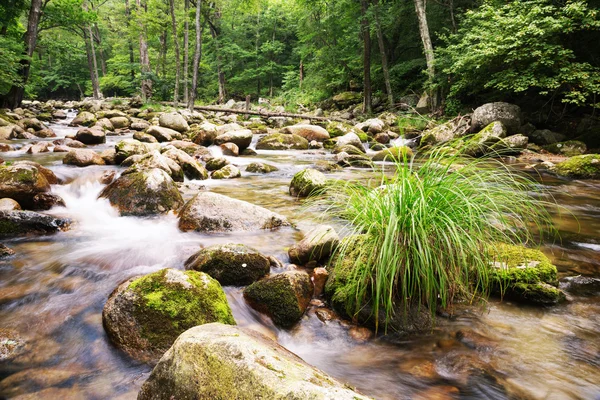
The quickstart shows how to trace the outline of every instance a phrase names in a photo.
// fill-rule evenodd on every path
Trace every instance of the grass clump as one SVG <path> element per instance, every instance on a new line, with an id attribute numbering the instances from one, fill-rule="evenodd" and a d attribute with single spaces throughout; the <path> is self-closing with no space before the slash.
<path id="1" fill-rule="evenodd" d="M 356 246 L 356 240 L 343 240 L 332 258 L 333 271 L 344 270 L 345 286 L 336 289 L 344 300 L 346 310 L 353 310 L 355 314 L 369 306 L 377 328 L 384 316 L 386 325 L 399 312 L 406 314 L 416 307 L 428 307 L 432 314 L 439 308 L 445 308 L 457 301 L 485 298 L 489 292 L 491 266 L 494 260 L 494 243 L 521 243 L 533 240 L 529 228 L 533 225 L 540 228 L 550 220 L 542 200 L 532 196 L 533 184 L 528 178 L 514 173 L 498 162 L 487 159 L 470 159 L 434 150 L 420 166 L 412 158 L 395 159 L 395 173 L 390 178 L 382 172 L 380 177 L 366 184 L 342 181 L 328 183 L 325 196 L 312 202 L 326 207 L 325 215 L 338 217 L 346 221 L 351 234 L 360 235 L 360 245 Z"/>

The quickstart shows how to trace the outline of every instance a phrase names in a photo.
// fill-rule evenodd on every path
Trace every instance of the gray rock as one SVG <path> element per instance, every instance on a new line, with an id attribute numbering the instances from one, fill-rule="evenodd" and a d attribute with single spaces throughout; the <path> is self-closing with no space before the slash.
<path id="1" fill-rule="evenodd" d="M 220 134 L 214 139 L 214 143 L 218 145 L 226 143 L 232 143 L 236 145 L 241 152 L 248 147 L 251 143 L 253 134 L 251 130 L 247 129 L 241 129 L 239 130 L 233 130 Z"/>
<path id="2" fill-rule="evenodd" d="M 542 130 L 536 130 L 529 135 L 529 139 L 532 143 L 544 146 L 545 145 L 549 145 L 563 141 L 567 138 L 565 136 L 559 133 L 551 131 L 547 129 Z"/>
<path id="3" fill-rule="evenodd" d="M 332 252 L 339 243 L 339 236 L 331 226 L 325 225 L 320 225 L 307 232 L 301 241 L 291 246 L 288 252 L 291 262 L 300 265 L 304 265 L 311 261 L 320 261 L 330 256 Z"/>
<path id="4" fill-rule="evenodd" d="M 152 126 L 145 132 L 148 134 L 156 138 L 160 142 L 169 142 L 175 139 L 179 140 L 183 139 L 180 133 L 174 130 L 164 127 L 156 126 Z"/>
<path id="5" fill-rule="evenodd" d="M 88 145 L 101 144 L 106 142 L 106 135 L 104 131 L 100 129 L 88 128 L 83 128 L 79 130 L 75 136 L 75 140 Z"/>
<path id="6" fill-rule="evenodd" d="M 178 164 L 181 168 L 185 176 L 189 179 L 196 179 L 201 180 L 208 179 L 208 173 L 204 166 L 203 166 L 195 159 L 183 151 L 171 146 L 166 146 L 169 147 L 162 155 L 172 160 Z"/>
<path id="7" fill-rule="evenodd" d="M 338 138 L 336 143 L 336 147 L 340 147 L 350 145 L 348 146 L 353 146 L 363 153 L 365 152 L 364 147 L 359 137 L 355 133 L 351 132 L 350 132 Z"/>
<path id="8" fill-rule="evenodd" d="M 473 132 L 477 132 L 495 121 L 501 122 L 506 127 L 508 135 L 520 133 L 519 131 L 522 124 L 522 119 L 520 107 L 516 105 L 502 102 L 496 102 L 494 103 L 488 103 L 481 106 L 476 109 L 473 114 L 471 123 Z"/>
<path id="9" fill-rule="evenodd" d="M 159 118 L 159 122 L 160 126 L 183 133 L 189 131 L 189 126 L 187 122 L 184 117 L 180 114 L 176 113 L 168 113 L 162 114 Z"/>
<path id="10" fill-rule="evenodd" d="M 23 236 L 38 235 L 45 235 L 54 233 L 67 228 L 70 224 L 70 220 L 57 218 L 47 215 L 31 211 L 15 211 L 0 211 L 0 238 L 11 238 Z"/>

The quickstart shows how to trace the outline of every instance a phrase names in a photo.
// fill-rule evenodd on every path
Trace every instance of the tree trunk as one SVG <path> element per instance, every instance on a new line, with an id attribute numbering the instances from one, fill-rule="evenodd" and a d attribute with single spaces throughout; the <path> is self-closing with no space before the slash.
<path id="1" fill-rule="evenodd" d="M 97 67 L 95 58 L 94 51 L 92 31 L 88 24 L 83 30 L 84 32 L 83 34 L 86 47 L 86 51 L 88 66 L 89 71 L 92 85 L 93 94 L 93 98 L 97 100 L 101 98 L 101 95 L 99 87 Z"/>
<path id="2" fill-rule="evenodd" d="M 371 65 L 371 42 L 369 21 L 367 16 L 368 6 L 368 0 L 361 0 L 361 28 L 363 39 L 363 79 L 364 83 L 363 100 L 363 112 L 369 114 L 372 110 L 372 104 L 371 81 L 370 73 Z"/>
<path id="3" fill-rule="evenodd" d="M 174 91 L 174 104 L 176 108 L 179 100 L 179 90 L 180 68 L 180 58 L 179 45 L 178 41 L 176 20 L 174 4 L 174 0 L 169 0 L 170 4 L 171 18 L 173 32 L 175 53 L 176 63 L 176 75 Z"/>
<path id="4" fill-rule="evenodd" d="M 185 0 L 184 5 L 184 13 L 185 17 L 184 26 L 184 61 L 183 72 L 184 94 L 184 102 L 187 106 L 188 102 L 189 90 L 188 84 L 189 72 L 189 35 L 189 0 Z"/>
<path id="5" fill-rule="evenodd" d="M 260 10 L 257 14 L 256 34 L 255 47 L 255 58 L 257 77 L 257 99 L 260 98 L 261 90 L 261 78 L 259 72 L 258 74 L 259 66 L 259 49 L 260 27 Z"/>
<path id="6" fill-rule="evenodd" d="M 384 39 L 379 16 L 380 11 L 379 0 L 374 0 L 375 10 L 375 15 L 376 29 L 380 53 L 385 86 L 388 99 L 389 107 L 393 106 L 394 102 L 389 72 L 388 63 L 387 57 L 385 49 Z"/>
<path id="7" fill-rule="evenodd" d="M 193 65 L 192 72 L 192 85 L 191 92 L 189 96 L 188 108 L 193 112 L 198 82 L 198 71 L 201 58 L 202 42 L 202 33 L 200 20 L 202 0 L 196 0 L 196 7 L 195 24 L 196 30 L 195 49 Z"/>
<path id="8" fill-rule="evenodd" d="M 28 80 L 30 71 L 31 64 L 30 60 L 36 47 L 38 25 L 41 13 L 42 0 L 31 0 L 31 5 L 28 17 L 27 29 L 23 37 L 24 45 L 24 57 L 20 62 L 19 74 L 21 78 L 21 81 L 19 85 L 13 85 L 7 94 L 3 97 L 1 102 L 3 107 L 7 107 L 13 109 L 19 107 L 23 99 L 24 93 L 24 87 Z"/>
<path id="9" fill-rule="evenodd" d="M 146 30 L 145 25 L 141 19 L 138 19 L 138 23 L 140 31 L 139 34 L 140 53 L 141 79 L 141 90 L 142 100 L 145 102 L 149 100 L 152 96 L 152 81 L 149 75 L 151 71 L 148 51 L 148 47 L 146 39 Z M 136 3 L 138 14 L 141 14 L 142 8 L 141 0 L 136 0 Z"/>
<path id="10" fill-rule="evenodd" d="M 130 64 L 130 71 L 132 83 L 135 79 L 135 71 L 133 67 L 135 61 L 134 56 L 133 45 L 131 40 L 128 40 L 128 45 Z M 129 6 L 129 1 L 125 0 L 125 5 L 126 23 L 128 28 L 129 28 L 131 19 L 131 12 Z"/>
<path id="11" fill-rule="evenodd" d="M 215 19 L 215 23 L 209 23 L 210 27 L 211 35 L 215 44 L 215 50 L 217 65 L 218 81 L 218 85 L 219 93 L 217 103 L 221 104 L 224 102 L 227 95 L 226 93 L 224 72 L 222 70 L 222 57 L 220 52 L 219 39 L 219 21 L 220 17 L 216 12 Z"/>
<path id="12" fill-rule="evenodd" d="M 94 38 L 96 42 L 100 47 L 98 53 L 100 60 L 100 64 L 102 75 L 104 77 L 107 73 L 106 62 L 106 58 L 104 50 L 101 47 L 101 37 L 100 32 L 98 27 L 95 23 L 94 26 Z"/>
<path id="13" fill-rule="evenodd" d="M 428 27 L 428 24 L 426 16 L 425 0 L 414 0 L 415 8 L 418 19 L 420 35 L 422 40 L 427 67 L 427 71 L 429 78 L 429 83 L 431 84 L 435 77 L 434 60 L 434 52 Z M 432 92 L 430 96 L 432 109 L 436 109 L 438 102 L 437 95 Z"/>

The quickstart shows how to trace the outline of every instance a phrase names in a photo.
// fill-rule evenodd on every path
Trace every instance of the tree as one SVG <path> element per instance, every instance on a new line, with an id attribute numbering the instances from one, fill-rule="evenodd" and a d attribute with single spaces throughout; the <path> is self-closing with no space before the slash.
<path id="1" fill-rule="evenodd" d="M 175 13 L 174 0 L 169 0 L 171 17 L 173 34 L 174 40 L 175 51 L 176 67 L 176 73 L 174 93 L 174 103 L 176 107 L 179 100 L 179 89 L 180 67 L 180 58 L 179 45 L 177 33 L 177 27 Z"/>
<path id="2" fill-rule="evenodd" d="M 151 70 L 148 51 L 148 46 L 146 38 L 146 27 L 141 16 L 146 13 L 145 5 L 142 6 L 141 0 L 136 0 L 136 4 L 138 16 L 139 36 L 139 44 L 140 62 L 142 78 L 141 81 L 141 90 L 142 100 L 145 101 L 149 100 L 152 96 L 152 81 L 150 77 Z"/>
<path id="3" fill-rule="evenodd" d="M 381 60 L 385 86 L 389 105 L 393 107 L 394 101 L 393 94 L 390 77 L 386 52 L 385 47 L 384 38 L 381 25 L 380 16 L 380 7 L 379 0 L 374 0 L 374 11 L 375 19 L 376 31 L 380 53 Z"/>
<path id="4" fill-rule="evenodd" d="M 361 31 L 363 38 L 363 113 L 371 113 L 372 109 L 372 99 L 371 76 L 371 46 L 370 25 L 367 14 L 368 8 L 368 0 L 360 0 L 361 6 Z"/>
<path id="5" fill-rule="evenodd" d="M 426 0 L 414 0 L 415 8 L 419 24 L 419 31 L 423 45 L 423 48 L 427 65 L 427 71 L 430 85 L 434 81 L 435 77 L 435 66 L 434 68 L 435 59 L 433 46 L 431 40 L 428 24 L 426 10 Z M 435 109 L 438 104 L 438 99 L 435 93 L 431 92 L 431 106 Z"/>
<path id="6" fill-rule="evenodd" d="M 193 110 L 197 93 L 198 79 L 198 73 L 201 56 L 202 48 L 202 27 L 200 22 L 201 18 L 201 12 L 202 0 L 196 0 L 195 28 L 196 30 L 195 49 L 193 66 L 192 71 L 192 85 L 191 92 L 189 96 L 188 107 L 192 112 Z"/>

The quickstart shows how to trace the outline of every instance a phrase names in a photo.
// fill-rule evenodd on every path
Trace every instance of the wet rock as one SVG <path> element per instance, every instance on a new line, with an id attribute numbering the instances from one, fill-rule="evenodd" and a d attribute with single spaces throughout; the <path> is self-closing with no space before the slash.
<path id="1" fill-rule="evenodd" d="M 246 166 L 246 172 L 255 173 L 259 173 L 264 174 L 277 171 L 279 170 L 278 168 L 272 165 L 264 163 L 259 162 L 255 162 L 250 164 Z"/>
<path id="2" fill-rule="evenodd" d="M 10 198 L 16 201 L 23 206 L 27 208 L 33 205 L 33 198 L 36 194 L 50 191 L 50 184 L 46 178 L 36 166 L 18 162 L 11 165 L 4 164 L 0 165 L 0 198 Z"/>
<path id="3" fill-rule="evenodd" d="M 174 181 L 166 172 L 160 169 L 155 168 L 131 173 L 123 175 L 103 189 L 99 196 L 101 198 L 107 198 L 113 206 L 119 209 L 121 215 L 135 215 L 140 216 L 158 214 L 164 214 L 170 211 L 179 209 L 183 203 L 183 200 Z"/>
<path id="4" fill-rule="evenodd" d="M 491 293 L 516 301 L 538 305 L 552 305 L 564 300 L 565 296 L 558 288 L 557 269 L 541 251 L 513 245 L 497 244 L 492 249 L 495 261 L 490 272 Z"/>
<path id="5" fill-rule="evenodd" d="M 584 154 L 587 150 L 587 146 L 582 142 L 574 140 L 552 144 L 544 147 L 544 150 L 554 154 L 564 155 L 569 157 L 576 156 Z"/>
<path id="6" fill-rule="evenodd" d="M 367 398 L 306 363 L 301 359 L 275 342 L 256 332 L 222 324 L 206 324 L 189 330 L 180 336 L 172 348 L 165 354 L 142 387 L 137 400 L 156 400 L 185 399 L 210 400 L 218 398 L 227 399 L 260 399 L 285 400 L 289 399 L 302 400 L 316 399 L 361 400 Z"/>
<path id="7" fill-rule="evenodd" d="M 114 171 L 105 171 L 101 177 L 100 176 L 99 182 L 103 184 L 107 185 L 113 182 L 116 175 L 116 171 L 112 170 Z"/>
<path id="8" fill-rule="evenodd" d="M 390 141 L 390 136 L 385 132 L 381 132 L 374 136 L 374 140 L 378 143 L 383 144 L 388 144 Z"/>
<path id="9" fill-rule="evenodd" d="M 264 229 L 273 229 L 290 225 L 286 218 L 256 205 L 211 192 L 201 192 L 186 203 L 180 212 L 179 227 L 182 231 L 217 232 L 231 232 L 252 231 Z"/>
<path id="10" fill-rule="evenodd" d="M 39 173 L 45 177 L 49 184 L 56 184 L 60 183 L 59 180 L 53 171 L 43 166 L 38 163 L 31 161 L 27 161 L 18 161 L 13 163 L 13 166 L 18 166 L 25 165 L 33 167 L 37 169 Z"/>
<path id="11" fill-rule="evenodd" d="M 357 326 L 352 326 L 348 331 L 349 336 L 354 340 L 360 342 L 366 342 L 373 338 L 374 336 L 373 332 L 369 329 L 365 327 Z"/>
<path id="12" fill-rule="evenodd" d="M 216 157 L 211 159 L 206 162 L 206 169 L 209 171 L 215 171 L 220 169 L 231 163 L 225 158 L 223 157 Z"/>
<path id="13" fill-rule="evenodd" d="M 168 146 L 169 148 L 161 155 L 177 163 L 182 170 L 185 176 L 189 179 L 196 179 L 201 180 L 208 179 L 208 173 L 206 169 L 195 159 L 183 151 L 170 146 Z"/>
<path id="14" fill-rule="evenodd" d="M 174 130 L 164 127 L 155 126 L 151 126 L 146 132 L 148 134 L 156 138 L 158 142 L 169 142 L 176 139 L 181 141 L 182 137 L 181 134 Z"/>
<path id="15" fill-rule="evenodd" d="M 516 105 L 502 102 L 498 102 L 494 103 L 488 103 L 476 108 L 473 114 L 471 123 L 472 127 L 472 131 L 477 132 L 495 121 L 501 122 L 506 128 L 508 134 L 517 134 L 522 124 L 522 120 L 520 107 Z"/>
<path id="16" fill-rule="evenodd" d="M 310 301 L 314 290 L 313 285 L 308 274 L 303 271 L 287 271 L 280 274 L 270 276 L 252 284 L 244 290 L 244 297 L 253 308 L 270 316 L 276 325 L 284 327 L 291 327 L 301 319 Z"/>
<path id="17" fill-rule="evenodd" d="M 589 154 L 587 155 L 575 156 L 568 159 L 555 165 L 553 172 L 561 176 L 578 179 L 600 179 L 600 154 Z"/>
<path id="18" fill-rule="evenodd" d="M 507 129 L 501 122 L 495 121 L 490 124 L 476 134 L 465 139 L 465 143 L 462 149 L 465 154 L 474 157 L 480 157 L 485 155 L 494 151 L 494 146 L 506 137 Z"/>
<path id="19" fill-rule="evenodd" d="M 273 133 L 260 138 L 256 146 L 256 150 L 307 150 L 309 147 L 309 142 L 304 138 L 300 136 L 292 134 Z"/>
<path id="20" fill-rule="evenodd" d="M 184 117 L 180 114 L 176 113 L 164 113 L 159 118 L 159 123 L 161 127 L 164 127 L 181 133 L 189 131 L 189 126 L 187 122 Z"/>
<path id="21" fill-rule="evenodd" d="M 94 165 L 105 165 L 105 162 L 101 156 L 93 150 L 89 149 L 76 149 L 68 152 L 66 156 L 63 159 L 63 164 L 74 165 L 80 167 L 84 167 Z"/>
<path id="22" fill-rule="evenodd" d="M 131 123 L 129 119 L 130 118 L 128 118 L 124 116 L 117 116 L 109 119 L 114 129 L 124 129 L 129 127 Z"/>
<path id="23" fill-rule="evenodd" d="M 57 218 L 51 216 L 30 211 L 18 211 L 0 211 L 0 238 L 10 238 L 24 236 L 52 234 L 67 228 L 70 224 L 70 220 Z"/>
<path id="24" fill-rule="evenodd" d="M 242 244 L 227 244 L 223 245 L 217 245 L 202 249 L 190 257 L 185 263 L 186 270 L 194 270 L 204 272 L 216 279 L 220 283 L 225 286 L 243 286 L 248 285 L 260 279 L 269 273 L 270 269 L 270 262 L 268 258 L 257 251 Z"/>
<path id="25" fill-rule="evenodd" d="M 314 169 L 305 169 L 295 174 L 290 184 L 289 191 L 290 195 L 296 197 L 306 197 L 317 194 L 325 188 L 326 183 L 326 179 L 324 174 Z"/>
<path id="26" fill-rule="evenodd" d="M 600 294 L 600 278 L 582 276 L 565 277 L 560 283 L 560 288 L 570 294 L 578 296 L 596 296 Z"/>
<path id="27" fill-rule="evenodd" d="M 236 324 L 224 293 L 219 283 L 208 275 L 197 271 L 181 271 L 173 269 L 164 269 L 155 273 L 127 280 L 116 288 L 111 294 L 104 307 L 102 315 L 103 325 L 110 340 L 131 357 L 144 362 L 156 363 L 169 348 L 181 333 L 192 327 L 213 322 L 220 322 L 228 324 Z"/>
<path id="28" fill-rule="evenodd" d="M 288 126 L 282 129 L 282 133 L 287 134 L 294 134 L 300 136 L 304 138 L 309 142 L 313 141 L 322 142 L 330 138 L 329 132 L 326 129 L 316 125 L 304 124 L 300 124 L 296 125 Z"/>
<path id="29" fill-rule="evenodd" d="M 0 152 L 5 152 L 12 151 L 15 149 L 12 146 L 4 143 L 0 143 Z"/>
<path id="30" fill-rule="evenodd" d="M 0 392 L 13 398 L 22 399 L 23 392 L 33 388 L 47 388 L 53 386 L 58 386 L 66 382 L 84 371 L 70 370 L 66 370 L 54 368 L 30 368 L 13 374 L 0 382 Z M 32 399 L 40 399 L 45 397 L 37 397 L 32 395 L 40 395 L 41 392 L 30 393 Z"/>
<path id="31" fill-rule="evenodd" d="M 96 122 L 96 118 L 94 114 L 91 113 L 86 111 L 83 111 L 79 113 L 78 114 L 69 125 L 70 126 L 92 126 Z"/>
<path id="32" fill-rule="evenodd" d="M 252 141 L 252 131 L 248 129 L 242 129 L 238 130 L 234 130 L 230 131 L 220 134 L 213 140 L 216 145 L 221 145 L 227 143 L 232 143 L 236 145 L 240 151 L 242 151 L 249 147 Z"/>
<path id="33" fill-rule="evenodd" d="M 528 135 L 530 142 L 540 145 L 544 146 L 553 144 L 564 141 L 566 138 L 564 135 L 545 129 L 541 130 L 536 130 Z"/>
<path id="34" fill-rule="evenodd" d="M 405 146 L 398 146 L 384 149 L 375 153 L 372 157 L 372 161 L 388 161 L 392 162 L 399 161 L 401 162 L 406 159 L 410 160 L 413 156 L 413 152 L 409 147 Z"/>
<path id="35" fill-rule="evenodd" d="M 21 207 L 18 202 L 11 198 L 1 198 L 0 201 L 0 210 L 8 211 L 17 210 L 21 210 Z"/>
<path id="36" fill-rule="evenodd" d="M 193 156 L 196 152 L 198 150 L 202 147 L 192 142 L 180 140 L 175 140 L 170 143 L 170 145 L 182 151 L 191 156 Z"/>
<path id="37" fill-rule="evenodd" d="M 118 164 L 122 163 L 124 160 L 133 155 L 142 155 L 150 152 L 154 150 L 160 150 L 160 145 L 157 143 L 143 143 L 139 141 L 132 139 L 126 139 L 117 143 L 115 146 L 116 155 L 115 160 Z"/>
<path id="38" fill-rule="evenodd" d="M 4 328 L 0 328 L 0 362 L 9 361 L 22 352 L 25 344 L 24 340 L 20 337 L 16 331 Z"/>
<path id="39" fill-rule="evenodd" d="M 330 256 L 332 252 L 339 243 L 339 237 L 334 228 L 328 225 L 320 225 L 308 231 L 301 241 L 291 246 L 288 252 L 290 260 L 293 264 L 303 265 L 311 261 L 320 261 Z"/>
<path id="40" fill-rule="evenodd" d="M 232 179 L 241 177 L 241 173 L 239 169 L 235 166 L 230 164 L 212 173 L 211 176 L 214 179 Z"/>
<path id="41" fill-rule="evenodd" d="M 149 134 L 142 132 L 138 131 L 133 134 L 133 139 L 137 140 L 144 143 L 158 143 L 158 140 L 153 136 Z"/>
<path id="42" fill-rule="evenodd" d="M 36 154 L 48 152 L 51 145 L 49 142 L 39 142 L 34 144 L 33 144 L 28 148 L 26 152 L 29 154 Z"/>
<path id="43" fill-rule="evenodd" d="M 232 156 L 236 157 L 239 156 L 239 149 L 236 144 L 232 143 L 224 143 L 220 145 L 220 147 L 223 153 L 223 155 L 228 156 Z"/>
<path id="44" fill-rule="evenodd" d="M 367 132 L 372 135 L 375 135 L 382 132 L 385 128 L 386 125 L 384 121 L 378 118 L 372 118 L 374 119 L 369 119 L 364 122 L 360 123 L 355 126 L 358 129 L 362 130 L 363 132 Z"/>
<path id="45" fill-rule="evenodd" d="M 11 256 L 15 254 L 15 251 L 12 249 L 3 244 L 0 244 L 0 259 L 6 258 Z M 1 356 L 2 350 L 0 350 L 0 362 L 2 359 L 2 354 Z M 1 330 L 0 333 L 1 335 Z M 0 345 L 1 347 L 1 343 Z"/>
<path id="46" fill-rule="evenodd" d="M 89 128 L 83 128 L 77 131 L 75 138 L 75 140 L 88 145 L 101 144 L 106 142 L 106 135 L 103 131 L 99 129 Z"/>
<path id="47" fill-rule="evenodd" d="M 55 132 L 48 128 L 45 128 L 41 130 L 35 132 L 35 135 L 40 138 L 51 138 L 56 137 L 56 136 Z"/>
<path id="48" fill-rule="evenodd" d="M 213 144 L 215 139 L 217 136 L 217 125 L 205 121 L 197 127 L 193 129 L 190 133 L 190 137 L 194 143 L 205 146 L 209 146 Z"/>
<path id="49" fill-rule="evenodd" d="M 52 117 L 55 119 L 65 119 L 67 118 L 67 114 L 62 110 L 57 110 L 52 113 Z"/>
<path id="50" fill-rule="evenodd" d="M 103 131 L 109 131 L 111 132 L 115 130 L 115 128 L 111 122 L 108 118 L 101 118 L 90 128 Z"/>
<path id="51" fill-rule="evenodd" d="M 130 129 L 137 131 L 146 131 L 151 125 L 146 121 L 138 119 L 136 119 L 130 124 Z"/>
<path id="52" fill-rule="evenodd" d="M 100 154 L 100 157 L 103 159 L 106 165 L 116 165 L 116 152 L 114 148 L 104 149 Z"/>
<path id="53" fill-rule="evenodd" d="M 336 144 L 335 148 L 340 148 L 344 146 L 353 146 L 362 153 L 365 153 L 365 150 L 360 138 L 356 134 L 352 132 L 338 138 Z"/>
<path id="54" fill-rule="evenodd" d="M 66 146 L 72 148 L 83 148 L 87 147 L 84 143 L 80 142 L 80 141 L 69 138 L 64 138 L 66 139 L 61 139 L 53 141 L 53 144 L 61 146 Z"/>
<path id="55" fill-rule="evenodd" d="M 55 206 L 65 207 L 65 203 L 63 199 L 59 196 L 55 194 L 51 193 L 37 193 L 33 198 L 33 205 L 31 208 L 34 210 L 48 210 Z"/>
<path id="56" fill-rule="evenodd" d="M 320 267 L 314 269 L 311 279 L 314 286 L 314 290 L 313 297 L 319 297 L 323 293 L 325 285 L 329 275 L 328 271 L 324 268 Z"/>

